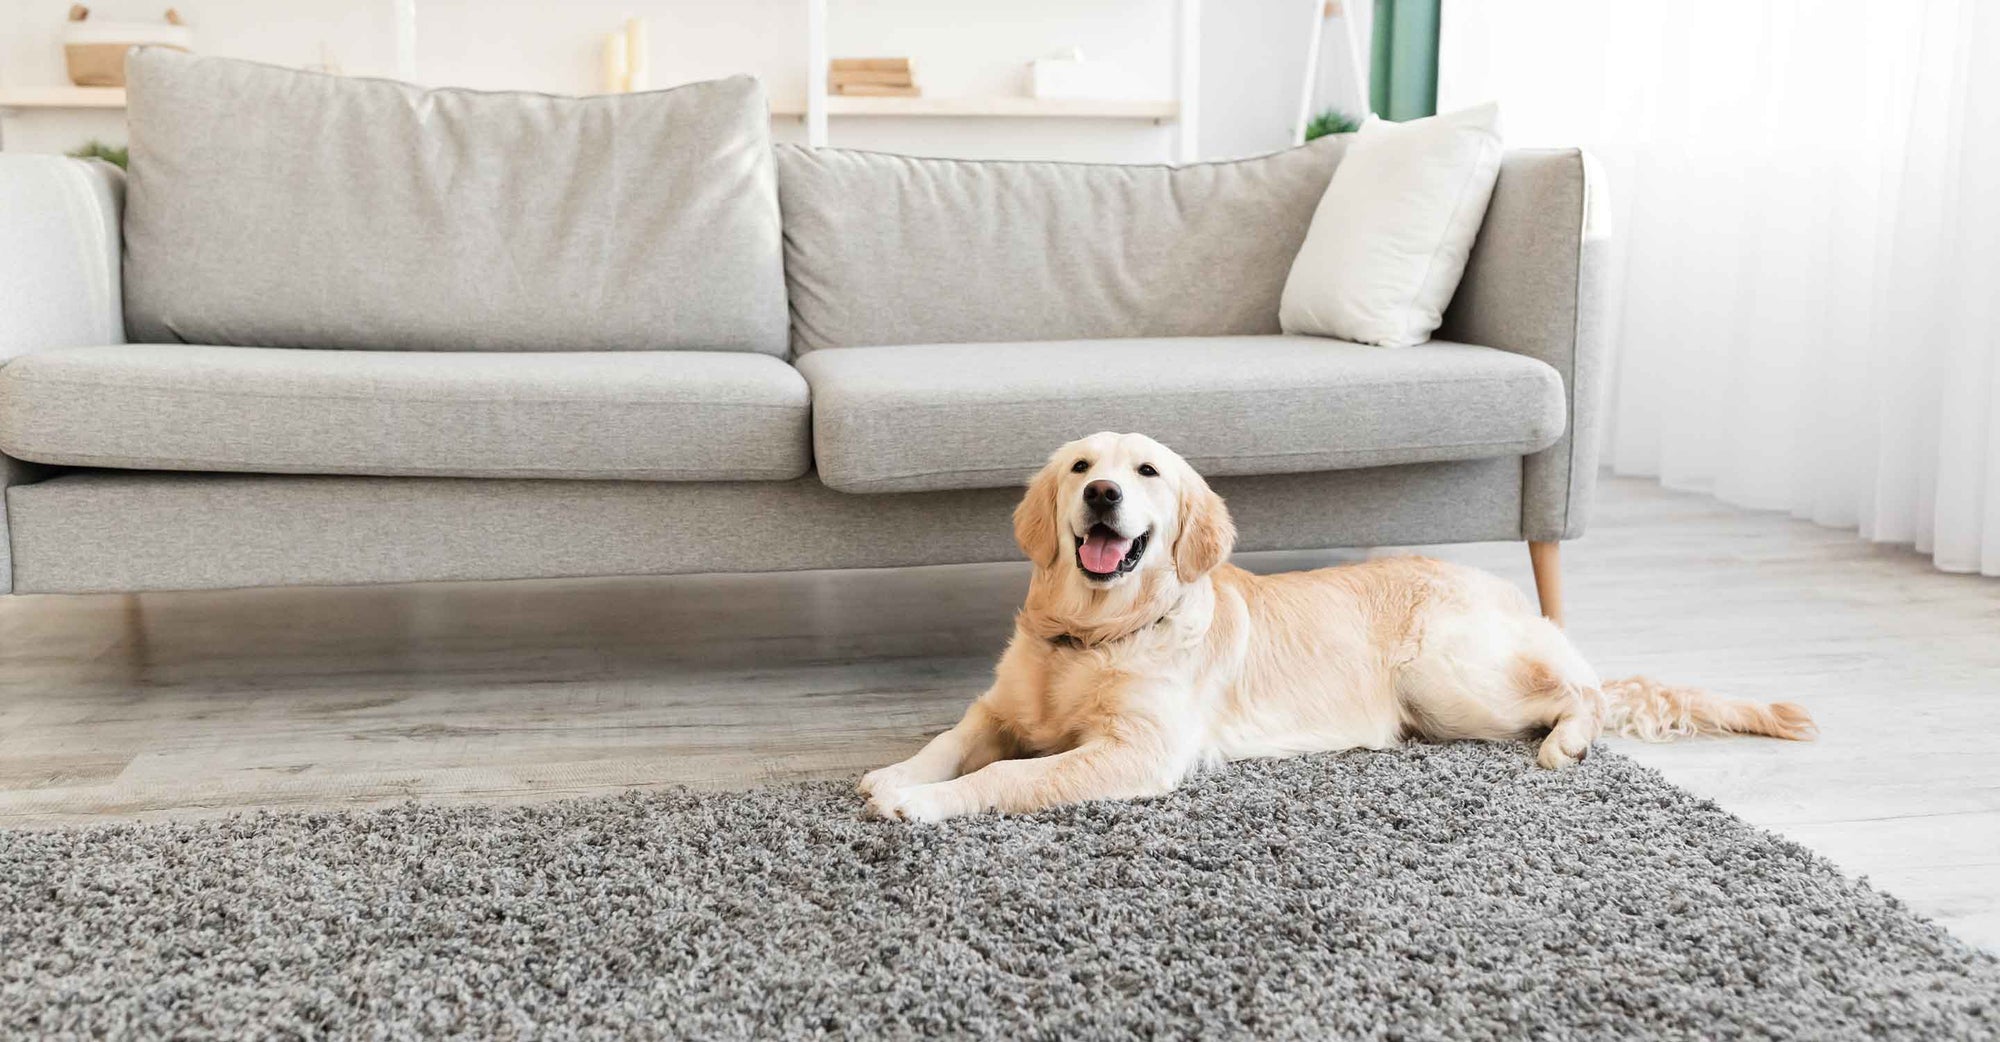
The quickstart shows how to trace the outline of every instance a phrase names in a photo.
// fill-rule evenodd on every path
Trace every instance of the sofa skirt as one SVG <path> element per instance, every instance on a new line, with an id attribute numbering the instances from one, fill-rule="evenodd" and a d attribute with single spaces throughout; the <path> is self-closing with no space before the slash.
<path id="1" fill-rule="evenodd" d="M 675 483 L 260 475 L 81 470 L 6 489 L 15 593 L 77 593 L 921 566 L 1019 559 L 1010 524 L 1018 488 L 889 494 L 849 494 L 828 489 L 813 474 L 792 482 Z M 1517 456 L 1341 471 L 1216 479 L 1239 527 L 1239 550 L 1312 549 L 1521 539 L 1523 460 Z"/>

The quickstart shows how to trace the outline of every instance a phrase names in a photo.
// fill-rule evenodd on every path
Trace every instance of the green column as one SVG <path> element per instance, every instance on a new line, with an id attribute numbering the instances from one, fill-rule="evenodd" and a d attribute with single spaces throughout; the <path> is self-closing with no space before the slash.
<path id="1" fill-rule="evenodd" d="M 1374 112 L 1386 120 L 1401 121 L 1435 115 L 1436 103 L 1440 0 L 1374 0 L 1374 18 L 1371 44 L 1370 99 Z"/>

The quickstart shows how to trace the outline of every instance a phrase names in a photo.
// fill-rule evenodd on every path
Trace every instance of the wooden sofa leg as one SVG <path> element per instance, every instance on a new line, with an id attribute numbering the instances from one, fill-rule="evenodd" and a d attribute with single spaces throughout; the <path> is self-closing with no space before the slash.
<path id="1" fill-rule="evenodd" d="M 1562 586 L 1560 567 L 1560 541 L 1530 541 L 1528 544 L 1533 574 L 1542 614 L 1560 626 L 1563 622 Z"/>

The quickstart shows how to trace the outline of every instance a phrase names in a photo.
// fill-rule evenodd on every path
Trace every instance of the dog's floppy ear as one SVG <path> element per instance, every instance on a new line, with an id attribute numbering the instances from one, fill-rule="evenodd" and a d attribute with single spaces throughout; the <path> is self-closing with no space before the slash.
<path id="1" fill-rule="evenodd" d="M 1059 473 L 1053 459 L 1032 478 L 1022 499 L 1014 511 L 1015 538 L 1022 551 L 1039 569 L 1055 566 L 1061 555 L 1057 529 L 1057 509 L 1056 498 Z"/>
<path id="2" fill-rule="evenodd" d="M 1225 503 L 1191 467 L 1184 470 L 1179 505 L 1179 527 L 1173 549 L 1173 560 L 1178 578 L 1184 583 L 1192 582 L 1221 564 L 1231 552 L 1236 536 L 1234 524 Z"/>

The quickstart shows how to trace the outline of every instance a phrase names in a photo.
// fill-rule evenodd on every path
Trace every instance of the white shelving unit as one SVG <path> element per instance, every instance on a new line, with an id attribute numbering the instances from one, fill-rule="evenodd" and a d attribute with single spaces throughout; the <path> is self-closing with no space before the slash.
<path id="1" fill-rule="evenodd" d="M 53 86 L 49 87 L 0 87 L 0 110 L 58 109 L 120 109 L 126 106 L 126 90 L 116 87 L 96 87 Z"/>
<path id="2" fill-rule="evenodd" d="M 828 117 L 881 118 L 1062 119 L 1143 121 L 1176 126 L 1174 158 L 1182 163 L 1197 159 L 1199 30 L 1201 0 L 1170 0 L 1176 7 L 1174 99 L 1125 99 L 1035 98 L 1026 96 L 948 97 L 888 97 L 831 95 L 828 90 L 827 0 L 805 0 L 808 43 L 807 95 L 802 99 L 785 99 L 773 103 L 773 116 L 805 119 L 809 145 L 822 146 L 828 142 Z M 0 114 L 39 110 L 109 110 L 125 108 L 127 94 L 123 88 L 61 86 L 0 88 Z M 399 65 L 414 66 L 414 0 L 393 0 L 397 14 Z M 402 70 L 405 78 L 414 78 L 414 67 Z"/>
<path id="3" fill-rule="evenodd" d="M 975 98 L 829 96 L 826 100 L 830 115 L 866 117 L 957 117 L 1127 119 L 1166 123 L 1180 118 L 1180 103 L 1173 100 L 1040 99 L 1022 96 L 1003 96 Z M 0 110 L 73 109 L 118 109 L 126 106 L 126 91 L 121 87 L 0 87 Z M 773 115 L 794 118 L 807 116 L 807 102 L 801 99 L 774 102 Z"/>
<path id="4" fill-rule="evenodd" d="M 828 86 L 827 0 L 807 0 L 807 93 L 802 105 L 794 102 L 773 103 L 774 115 L 804 117 L 809 145 L 820 148 L 828 143 L 829 117 L 987 117 L 1138 120 L 1176 124 L 1175 160 L 1192 163 L 1198 156 L 1199 31 L 1201 0 L 1171 0 L 1176 6 L 1175 59 L 1176 98 L 1140 100 L 1043 99 L 1021 96 L 958 98 L 843 96 L 830 94 Z"/>
<path id="5" fill-rule="evenodd" d="M 1040 99 L 1023 96 L 1004 96 L 969 98 L 848 96 L 830 95 L 826 98 L 828 116 L 884 117 L 1033 118 L 1126 119 L 1166 123 L 1178 119 L 1181 110 L 1177 100 Z M 805 99 L 773 102 L 773 115 L 784 117 L 807 117 L 809 104 Z"/>

